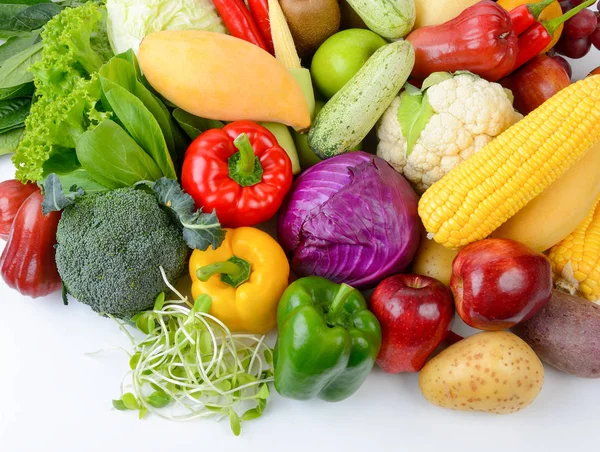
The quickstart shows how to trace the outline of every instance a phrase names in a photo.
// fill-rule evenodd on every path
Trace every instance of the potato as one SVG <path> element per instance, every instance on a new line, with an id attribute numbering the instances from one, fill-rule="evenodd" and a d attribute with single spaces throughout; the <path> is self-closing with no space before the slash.
<path id="1" fill-rule="evenodd" d="M 573 375 L 585 378 L 600 378 L 600 306 L 584 299 L 555 290 L 551 299 L 532 319 L 513 328 L 513 331 L 532 347 L 542 360 L 562 371 Z"/>
<path id="2" fill-rule="evenodd" d="M 532 349 L 520 338 L 510 332 L 500 331 L 498 332 L 483 332 L 465 339 L 451 346 L 429 361 L 420 373 L 420 386 L 423 396 L 430 402 L 441 407 L 464 411 L 480 411 L 501 414 L 507 414 L 517 412 L 531 404 L 541 391 L 544 378 L 544 370 L 541 362 Z"/>
<path id="3" fill-rule="evenodd" d="M 469 7 L 479 2 L 481 0 L 415 0 L 416 12 L 416 22 L 413 30 L 426 26 L 437 25 L 444 23 L 455 18 L 463 11 Z"/>
<path id="4" fill-rule="evenodd" d="M 452 263 L 458 252 L 457 250 L 452 250 L 445 247 L 432 240 L 427 239 L 424 233 L 412 265 L 412 271 L 417 274 L 431 277 L 438 280 L 449 287 L 452 270 Z"/>

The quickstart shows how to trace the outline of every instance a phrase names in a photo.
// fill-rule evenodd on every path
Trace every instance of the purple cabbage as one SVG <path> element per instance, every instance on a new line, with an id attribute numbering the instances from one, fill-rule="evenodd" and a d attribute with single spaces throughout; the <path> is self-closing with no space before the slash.
<path id="1" fill-rule="evenodd" d="M 285 251 L 291 256 L 292 269 L 300 276 L 314 275 L 358 287 L 370 287 L 390 275 L 404 270 L 411 262 L 419 245 L 421 225 L 417 211 L 418 197 L 407 181 L 381 158 L 362 152 L 353 152 L 334 157 L 319 163 L 299 176 L 281 210 L 278 225 L 278 238 Z"/>

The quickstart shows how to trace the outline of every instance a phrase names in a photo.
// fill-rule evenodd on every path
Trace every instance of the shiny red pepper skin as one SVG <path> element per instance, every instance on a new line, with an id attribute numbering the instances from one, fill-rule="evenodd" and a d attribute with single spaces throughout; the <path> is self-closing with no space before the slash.
<path id="1" fill-rule="evenodd" d="M 527 4 L 524 4 L 517 7 L 509 12 L 513 25 L 513 30 L 518 37 L 521 34 L 537 22 L 537 18 L 533 16 L 529 9 Z"/>
<path id="2" fill-rule="evenodd" d="M 267 47 L 254 19 L 245 4 L 243 0 L 213 0 L 213 3 L 231 35 L 235 37 L 252 43 L 268 51 Z"/>
<path id="3" fill-rule="evenodd" d="M 251 121 L 238 121 L 229 124 L 222 129 L 214 129 L 203 133 L 192 143 L 186 152 L 182 172 L 182 188 L 193 197 L 197 206 L 207 212 L 215 211 L 222 225 L 228 227 L 254 226 L 272 218 L 280 207 L 292 184 L 292 168 L 290 159 L 273 134 L 265 128 Z M 233 141 L 244 132 L 248 136 L 255 155 L 259 160 L 263 170 L 262 180 L 257 184 L 244 187 L 230 177 L 228 159 L 238 152 Z"/>
<path id="4" fill-rule="evenodd" d="M 21 294 L 35 298 L 47 295 L 61 288 L 61 280 L 56 267 L 55 258 L 56 230 L 61 216 L 60 212 L 53 212 L 46 216 L 42 214 L 43 195 L 38 190 L 27 198 L 18 211 L 13 223 L 8 241 L 0 259 L 0 273 L 8 286 L 20 292 Z"/>
<path id="5" fill-rule="evenodd" d="M 531 4 L 522 4 L 513 9 L 509 12 L 513 25 L 513 30 L 518 37 L 520 35 L 530 27 L 535 24 L 542 13 L 545 9 L 557 0 L 544 0 L 537 3 Z"/>
<path id="6" fill-rule="evenodd" d="M 553 39 L 553 37 L 543 25 L 544 24 L 538 23 L 531 27 L 524 33 L 519 36 L 519 50 L 513 70 L 514 71 L 518 69 L 536 56 L 540 54 Z"/>
<path id="7" fill-rule="evenodd" d="M 34 184 L 22 184 L 20 181 L 12 179 L 0 183 L 0 238 L 4 240 L 8 239 L 13 221 L 17 212 L 26 199 L 39 188 Z"/>
<path id="8" fill-rule="evenodd" d="M 267 46 L 269 52 L 274 55 L 274 47 L 271 30 L 269 11 L 268 4 L 268 0 L 248 0 L 248 6 L 262 36 Z"/>
<path id="9" fill-rule="evenodd" d="M 490 81 L 496 81 L 510 72 L 516 60 L 518 49 L 518 39 L 512 28 L 512 23 L 508 11 L 490 0 L 484 0 L 464 10 L 457 18 L 440 25 L 424 27 L 412 32 L 407 38 L 415 48 L 416 63 L 412 73 L 413 77 L 421 80 L 435 72 L 453 72 L 465 70 L 477 74 Z"/>

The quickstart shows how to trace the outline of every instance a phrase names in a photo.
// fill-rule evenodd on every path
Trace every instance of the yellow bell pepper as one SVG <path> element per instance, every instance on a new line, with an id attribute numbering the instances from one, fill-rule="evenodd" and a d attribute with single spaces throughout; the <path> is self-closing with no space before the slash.
<path id="1" fill-rule="evenodd" d="M 257 334 L 263 334 L 275 327 L 278 302 L 282 294 L 287 287 L 290 271 L 289 263 L 280 245 L 268 234 L 256 228 L 243 227 L 236 229 L 227 229 L 226 238 L 218 250 L 209 249 L 205 251 L 194 250 L 189 263 L 189 269 L 192 280 L 192 295 L 195 299 L 204 293 L 212 298 L 211 314 L 218 318 L 232 331 L 245 331 Z"/>

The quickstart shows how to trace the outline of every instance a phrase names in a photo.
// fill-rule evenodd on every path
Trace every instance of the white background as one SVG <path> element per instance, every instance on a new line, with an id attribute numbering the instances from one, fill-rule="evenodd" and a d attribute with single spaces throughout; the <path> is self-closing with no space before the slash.
<path id="1" fill-rule="evenodd" d="M 0 280 L 0 452 L 58 451 L 62 452 L 179 451 L 214 451 L 253 450 L 285 452 L 313 450 L 358 451 L 396 450 L 401 451 L 467 451 L 534 450 L 539 451 L 598 450 L 598 431 L 600 419 L 600 381 L 579 379 L 562 374 L 548 367 L 543 391 L 534 404 L 522 412 L 508 416 L 453 412 L 429 405 L 420 394 L 417 375 L 387 375 L 376 369 L 357 393 L 346 401 L 334 404 L 319 401 L 299 402 L 283 399 L 273 391 L 264 417 L 242 425 L 242 435 L 237 438 L 232 435 L 227 420 L 218 424 L 209 419 L 176 424 L 151 416 L 139 422 L 135 412 L 118 412 L 112 408 L 111 399 L 119 397 L 119 384 L 128 367 L 128 357 L 115 349 L 89 358 L 86 353 L 116 346 L 128 347 L 128 343 L 114 322 L 95 315 L 88 307 L 75 302 L 64 307 L 58 295 L 36 300 L 23 297 L 11 290 Z M 600 63 L 599 52 L 594 52 L 576 63 L 574 79 L 581 78 Z M 0 157 L 0 181 L 13 177 L 9 156 Z"/>

